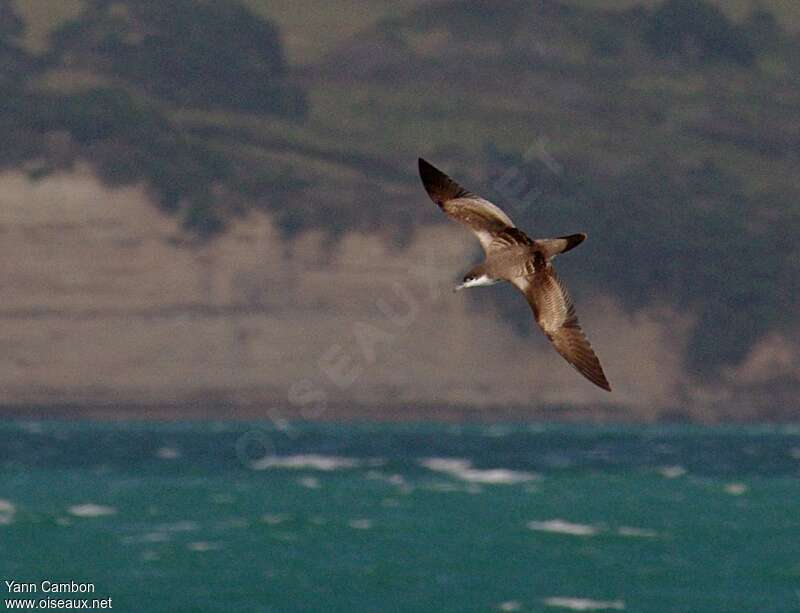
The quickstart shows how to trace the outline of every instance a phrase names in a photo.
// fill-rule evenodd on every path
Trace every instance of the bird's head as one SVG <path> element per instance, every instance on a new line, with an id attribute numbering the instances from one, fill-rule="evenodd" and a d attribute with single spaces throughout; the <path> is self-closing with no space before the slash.
<path id="1" fill-rule="evenodd" d="M 497 279 L 492 279 L 484 273 L 473 273 L 471 272 L 464 276 L 462 283 L 455 288 L 454 291 L 458 291 L 465 288 L 481 286 L 488 286 L 497 283 Z"/>

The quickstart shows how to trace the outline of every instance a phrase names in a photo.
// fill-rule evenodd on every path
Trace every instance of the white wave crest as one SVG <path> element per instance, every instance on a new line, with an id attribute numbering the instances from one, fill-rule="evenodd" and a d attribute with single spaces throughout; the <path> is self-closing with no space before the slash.
<path id="1" fill-rule="evenodd" d="M 186 545 L 187 549 L 191 551 L 198 552 L 204 552 L 217 550 L 223 546 L 219 543 L 210 542 L 206 541 L 198 541 L 194 542 L 191 542 Z"/>
<path id="2" fill-rule="evenodd" d="M 625 610 L 624 602 L 619 600 L 609 601 L 600 601 L 582 598 L 566 597 L 551 597 L 543 600 L 544 605 L 551 607 L 557 607 L 569 609 L 577 611 L 612 610 Z"/>
<path id="3" fill-rule="evenodd" d="M 528 522 L 527 527 L 532 530 L 572 535 L 577 536 L 592 536 L 597 534 L 601 529 L 596 526 L 585 524 L 572 523 L 561 519 L 554 519 L 542 521 L 532 521 Z"/>
<path id="4" fill-rule="evenodd" d="M 16 507 L 9 501 L 4 499 L 0 499 L 0 525 L 7 525 L 11 523 L 14 515 L 16 511 Z"/>
<path id="5" fill-rule="evenodd" d="M 74 505 L 68 508 L 69 513 L 77 517 L 97 517 L 113 515 L 117 513 L 117 510 L 113 507 L 95 504 L 96 503 L 87 503 L 79 505 Z"/>
<path id="6" fill-rule="evenodd" d="M 725 485 L 724 490 L 727 493 L 731 495 L 738 496 L 746 493 L 749 489 L 747 485 L 743 483 L 735 482 L 733 483 L 729 483 Z"/>
<path id="7" fill-rule="evenodd" d="M 662 476 L 666 478 L 673 479 L 678 478 L 686 474 L 686 469 L 679 465 L 673 465 L 671 466 L 664 466 L 659 468 L 658 471 Z"/>
<path id="8" fill-rule="evenodd" d="M 298 484 L 305 488 L 312 489 L 318 489 L 321 487 L 319 479 L 315 477 L 311 476 L 306 476 L 298 479 Z"/>
<path id="9" fill-rule="evenodd" d="M 165 460 L 172 460 L 180 458 L 182 454 L 177 448 L 171 447 L 161 447 L 155 451 L 155 455 L 157 458 Z"/>
<path id="10" fill-rule="evenodd" d="M 473 468 L 470 460 L 454 458 L 428 458 L 420 461 L 421 465 L 430 470 L 444 473 L 456 478 L 473 483 L 494 484 L 513 484 L 531 481 L 538 477 L 532 473 L 499 468 L 495 469 L 479 469 Z"/>
<path id="11" fill-rule="evenodd" d="M 361 463 L 352 458 L 341 457 L 337 456 L 327 456 L 315 454 L 300 454 L 302 455 L 282 456 L 269 456 L 252 462 L 249 466 L 255 470 L 262 470 L 274 468 L 297 469 L 307 469 L 323 471 L 332 471 L 340 469 L 355 468 Z"/>

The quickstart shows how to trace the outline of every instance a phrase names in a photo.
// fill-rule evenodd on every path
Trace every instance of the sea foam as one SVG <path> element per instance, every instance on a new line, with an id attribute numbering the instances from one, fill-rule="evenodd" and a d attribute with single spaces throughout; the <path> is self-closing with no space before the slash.
<path id="1" fill-rule="evenodd" d="M 340 469 L 353 468 L 359 466 L 359 462 L 355 459 L 336 456 L 329 456 L 314 454 L 300 454 L 302 455 L 280 456 L 269 456 L 252 462 L 249 466 L 255 470 L 263 470 L 273 468 L 300 469 L 307 469 L 323 471 L 331 471 Z"/>
<path id="2" fill-rule="evenodd" d="M 625 610 L 624 602 L 619 600 L 609 601 L 601 601 L 582 598 L 566 597 L 552 597 L 542 600 L 545 605 L 551 607 L 558 607 L 578 611 L 613 610 Z"/>
<path id="3" fill-rule="evenodd" d="M 182 454 L 177 448 L 173 447 L 161 447 L 155 451 L 155 455 L 157 458 L 165 460 L 172 460 L 180 458 Z"/>
<path id="4" fill-rule="evenodd" d="M 454 458 L 428 458 L 420 461 L 421 465 L 430 470 L 444 473 L 456 478 L 473 483 L 494 484 L 513 484 L 530 481 L 536 479 L 537 475 L 531 473 L 500 468 L 494 469 L 475 469 L 469 460 Z"/>
<path id="5" fill-rule="evenodd" d="M 727 493 L 731 495 L 738 496 L 744 494 L 748 491 L 748 486 L 743 483 L 735 482 L 733 483 L 729 483 L 725 485 L 724 490 Z"/>
<path id="6" fill-rule="evenodd" d="M 113 507 L 95 504 L 96 503 L 86 503 L 79 505 L 74 505 L 68 508 L 69 513 L 77 517 L 98 517 L 116 514 L 117 510 Z"/>
<path id="7" fill-rule="evenodd" d="M 319 489 L 321 486 L 319 479 L 315 477 L 311 476 L 306 476 L 301 478 L 297 481 L 300 486 L 310 489 Z"/>
<path id="8" fill-rule="evenodd" d="M 198 552 L 203 552 L 212 551 L 216 550 L 221 549 L 222 545 L 218 543 L 211 542 L 205 541 L 198 541 L 194 542 L 191 542 L 186 545 L 187 549 L 191 551 Z"/>
<path id="9" fill-rule="evenodd" d="M 666 478 L 673 479 L 680 477 L 686 474 L 686 469 L 679 465 L 673 465 L 671 466 L 663 466 L 658 469 L 658 471 L 662 476 Z"/>
<path id="10" fill-rule="evenodd" d="M 14 515 L 16 511 L 16 507 L 8 500 L 0 499 L 0 525 L 7 525 L 11 523 Z"/>
<path id="11" fill-rule="evenodd" d="M 600 532 L 600 528 L 592 525 L 573 523 L 560 519 L 553 519 L 542 521 L 532 521 L 528 522 L 527 527 L 532 530 L 572 535 L 577 536 L 592 536 Z"/>

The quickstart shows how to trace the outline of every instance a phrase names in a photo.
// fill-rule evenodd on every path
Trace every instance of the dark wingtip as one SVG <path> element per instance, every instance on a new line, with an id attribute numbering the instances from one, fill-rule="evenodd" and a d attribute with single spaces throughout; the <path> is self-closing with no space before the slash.
<path id="1" fill-rule="evenodd" d="M 579 371 L 592 383 L 598 387 L 608 392 L 612 391 L 611 387 L 605 376 L 601 368 L 599 372 L 589 372 Z"/>
<path id="2" fill-rule="evenodd" d="M 442 179 L 447 179 L 446 175 L 440 171 L 427 161 L 420 157 L 418 161 L 419 174 L 423 184 L 430 193 L 430 188 L 442 183 Z"/>
<path id="3" fill-rule="evenodd" d="M 591 376 L 587 375 L 587 376 L 594 384 L 608 392 L 612 391 L 611 387 L 603 370 L 598 359 L 596 364 L 597 370 L 591 373 Z"/>
<path id="4" fill-rule="evenodd" d="M 446 175 L 424 159 L 420 157 L 418 163 L 420 177 L 425 188 L 432 200 L 441 206 L 444 201 L 468 195 L 469 193 Z"/>
<path id="5" fill-rule="evenodd" d="M 593 379 L 592 379 L 594 383 L 603 389 L 608 392 L 612 391 L 611 387 L 603 370 L 598 360 L 597 364 L 599 371 Z"/>

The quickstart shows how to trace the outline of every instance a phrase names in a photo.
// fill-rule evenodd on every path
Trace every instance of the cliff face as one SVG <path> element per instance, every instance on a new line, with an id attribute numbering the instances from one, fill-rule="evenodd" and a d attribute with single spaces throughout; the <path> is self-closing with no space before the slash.
<path id="1" fill-rule="evenodd" d="M 142 188 L 110 189 L 102 186 L 90 173 L 56 175 L 36 183 L 29 182 L 20 172 L 2 174 L 2 310 L 3 366 L 2 403 L 59 402 L 71 399 L 141 401 L 179 399 L 203 390 L 227 389 L 240 385 L 270 386 L 271 377 L 257 377 L 248 364 L 265 353 L 267 368 L 275 354 L 269 346 L 251 347 L 251 340 L 262 336 L 262 329 L 283 330 L 277 307 L 291 300 L 292 284 L 280 266 L 280 242 L 275 240 L 267 223 L 248 224 L 248 230 L 232 233 L 223 241 L 197 250 L 175 245 L 176 223 L 158 213 Z"/>
<path id="2" fill-rule="evenodd" d="M 246 415 L 334 416 L 355 411 L 401 417 L 411 404 L 481 408 L 513 405 L 532 411 L 565 403 L 585 411 L 609 400 L 582 380 L 554 353 L 539 334 L 521 335 L 498 317 L 484 293 L 451 294 L 451 286 L 477 255 L 472 239 L 458 228 L 441 225 L 417 232 L 408 246 L 399 250 L 383 239 L 355 233 L 333 243 L 312 232 L 289 241 L 279 238 L 266 217 L 254 215 L 239 222 L 223 237 L 202 247 L 181 246 L 175 221 L 159 214 L 142 188 L 108 189 L 85 170 L 33 182 L 17 171 L 0 175 L 2 222 L 2 279 L 0 402 L 5 405 L 75 403 L 110 409 L 133 405 L 155 405 L 154 415 L 181 414 L 156 407 L 182 403 L 189 414 L 230 410 L 231 403 L 247 407 Z M 613 404 L 623 407 L 617 418 L 652 419 L 687 396 L 687 383 L 680 359 L 692 321 L 656 306 L 627 314 L 608 296 L 577 296 L 579 312 L 616 388 Z M 524 311 L 529 307 L 510 287 L 503 297 Z M 564 258 L 563 274 L 568 278 L 570 263 Z"/>
<path id="3" fill-rule="evenodd" d="M 352 324 L 377 318 L 376 301 L 393 284 L 402 281 L 417 255 L 411 250 L 400 257 L 387 255 L 388 246 L 364 236 L 349 237 L 327 253 L 320 235 L 306 234 L 289 243 L 281 241 L 265 217 L 251 216 L 217 241 L 197 248 L 175 244 L 176 222 L 159 214 L 142 188 L 108 189 L 87 171 L 33 182 L 17 171 L 0 175 L 2 246 L 2 308 L 0 318 L 2 357 L 0 403 L 142 403 L 231 398 L 285 405 L 289 386 L 296 380 L 321 374 L 316 360 L 337 343 L 350 344 Z M 358 387 L 370 397 L 381 398 L 367 389 L 375 386 L 364 377 Z M 450 256 L 466 256 L 464 247 L 450 247 Z M 383 287 L 376 295 L 378 277 Z"/>

